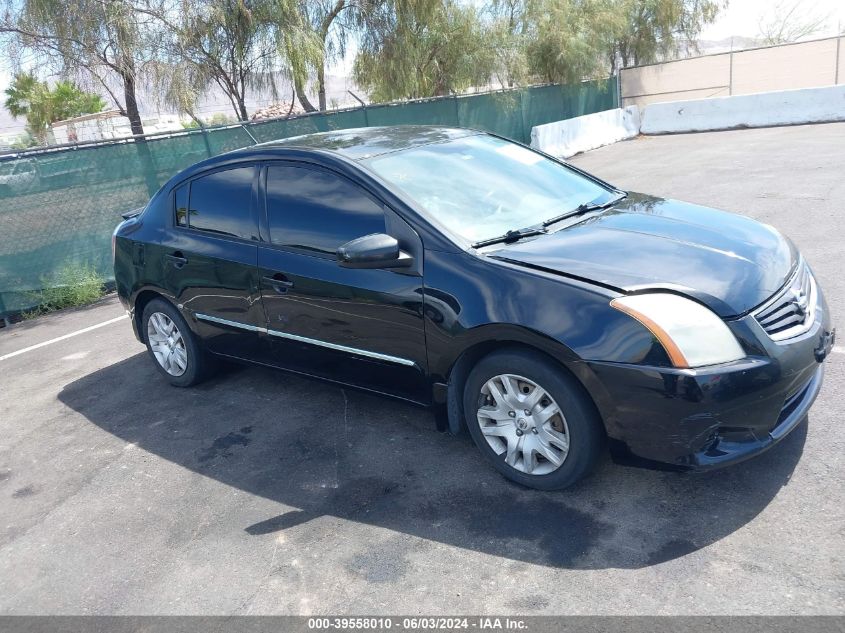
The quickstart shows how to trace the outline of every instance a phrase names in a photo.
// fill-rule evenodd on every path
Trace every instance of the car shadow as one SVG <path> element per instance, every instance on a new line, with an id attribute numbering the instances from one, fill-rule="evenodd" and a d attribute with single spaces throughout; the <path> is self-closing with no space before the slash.
<path id="1" fill-rule="evenodd" d="M 538 492 L 510 483 L 485 464 L 470 440 L 436 432 L 432 415 L 416 407 L 263 368 L 237 367 L 194 389 L 173 389 L 157 373 L 144 352 L 67 384 L 59 395 L 60 401 L 106 431 L 149 452 L 222 483 L 296 508 L 240 528 L 250 536 L 282 531 L 326 515 L 378 526 L 458 547 L 536 564 L 580 569 L 639 568 L 671 560 L 711 545 L 742 527 L 762 511 L 788 481 L 804 449 L 806 423 L 766 454 L 731 468 L 702 475 L 645 470 L 618 466 L 606 459 L 592 476 L 567 491 Z"/>

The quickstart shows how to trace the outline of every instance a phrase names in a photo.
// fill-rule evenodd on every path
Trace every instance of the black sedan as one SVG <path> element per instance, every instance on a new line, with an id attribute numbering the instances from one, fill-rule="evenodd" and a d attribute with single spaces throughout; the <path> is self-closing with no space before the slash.
<path id="1" fill-rule="evenodd" d="M 605 445 L 617 459 L 684 469 L 708 469 L 740 461 L 770 448 L 802 422 L 822 386 L 823 362 L 835 340 L 827 305 L 810 269 L 792 243 L 773 228 L 738 215 L 620 190 L 561 161 L 501 138 L 472 130 L 414 126 L 327 132 L 258 145 L 206 160 L 174 176 L 139 214 L 118 225 L 114 240 L 116 289 L 156 367 L 171 384 L 185 388 L 210 375 L 219 359 L 247 360 L 433 407 L 439 427 L 458 433 L 466 428 L 486 459 L 505 476 L 527 486 L 548 490 L 573 484 L 595 465 Z"/>

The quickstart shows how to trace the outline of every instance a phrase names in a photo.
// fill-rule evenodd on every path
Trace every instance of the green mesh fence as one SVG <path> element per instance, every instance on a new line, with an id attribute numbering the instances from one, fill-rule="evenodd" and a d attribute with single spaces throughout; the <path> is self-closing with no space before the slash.
<path id="1" fill-rule="evenodd" d="M 93 266 L 107 281 L 112 278 L 110 236 L 121 214 L 144 205 L 152 194 L 176 172 L 204 158 L 253 144 L 250 133 L 260 142 L 303 134 L 356 127 L 407 124 L 429 124 L 476 128 L 528 143 L 532 126 L 617 107 L 615 78 L 604 81 L 534 87 L 525 89 L 373 106 L 247 124 L 249 133 L 241 127 L 225 127 L 148 137 L 145 141 L 122 140 L 95 145 L 31 151 L 0 157 L 0 316 L 32 308 L 40 302 L 39 292 L 64 266 L 75 265 Z"/>

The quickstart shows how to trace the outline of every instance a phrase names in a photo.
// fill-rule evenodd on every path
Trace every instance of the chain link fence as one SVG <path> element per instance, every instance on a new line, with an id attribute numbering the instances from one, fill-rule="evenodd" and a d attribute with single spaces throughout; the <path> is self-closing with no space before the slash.
<path id="1" fill-rule="evenodd" d="M 504 91 L 373 106 L 200 130 L 191 131 L 57 148 L 43 148 L 0 156 L 0 318 L 32 308 L 40 302 L 39 293 L 63 267 L 80 265 L 96 269 L 105 280 L 112 280 L 110 236 L 122 213 L 143 206 L 154 192 L 176 172 L 208 157 L 246 146 L 265 141 L 316 132 L 361 127 L 406 124 L 426 124 L 476 128 L 528 143 L 533 126 L 617 107 L 617 86 L 614 78 L 574 85 L 551 85 Z"/>

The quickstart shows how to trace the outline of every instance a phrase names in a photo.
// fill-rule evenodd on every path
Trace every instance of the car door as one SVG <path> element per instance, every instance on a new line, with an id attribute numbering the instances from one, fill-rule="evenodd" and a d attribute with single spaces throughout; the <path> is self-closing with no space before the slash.
<path id="1" fill-rule="evenodd" d="M 410 226 L 368 192 L 344 176 L 324 168 L 302 163 L 276 162 L 267 164 L 262 175 L 264 196 L 262 234 L 265 240 L 259 248 L 258 261 L 262 299 L 267 322 L 270 362 L 278 366 L 417 401 L 427 401 L 425 336 L 423 323 L 422 242 Z M 387 233 L 398 239 L 401 248 L 415 257 L 414 264 L 405 270 L 341 268 L 336 258 L 336 249 L 347 241 L 375 233 Z"/>
<path id="2" fill-rule="evenodd" d="M 255 164 L 240 165 L 204 173 L 181 185 L 174 192 L 173 226 L 155 248 L 153 256 L 163 268 L 163 284 L 176 300 L 177 304 L 211 351 L 241 358 L 253 358 L 260 343 L 258 332 L 263 328 L 265 319 L 261 305 L 257 271 L 258 220 L 257 201 L 257 177 L 260 169 Z"/>

